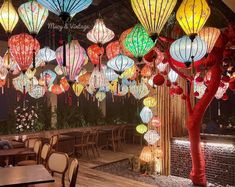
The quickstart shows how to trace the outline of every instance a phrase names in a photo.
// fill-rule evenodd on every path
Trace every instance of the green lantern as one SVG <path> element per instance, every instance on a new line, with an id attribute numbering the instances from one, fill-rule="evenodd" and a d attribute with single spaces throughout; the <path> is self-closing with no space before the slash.
<path id="1" fill-rule="evenodd" d="M 137 24 L 133 29 L 130 34 L 128 34 L 126 38 L 124 43 L 126 48 L 140 61 L 141 61 L 143 56 L 147 54 L 155 45 L 155 44 L 148 34 L 144 28 L 141 24 Z"/>
<path id="2" fill-rule="evenodd" d="M 147 132 L 148 128 L 145 124 L 140 124 L 136 127 L 136 131 L 140 134 L 143 134 Z"/>

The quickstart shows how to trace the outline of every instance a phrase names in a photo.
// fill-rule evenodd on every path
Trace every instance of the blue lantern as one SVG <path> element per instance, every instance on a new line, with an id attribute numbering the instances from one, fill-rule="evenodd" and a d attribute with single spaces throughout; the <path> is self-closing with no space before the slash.
<path id="1" fill-rule="evenodd" d="M 201 60 L 205 55 L 207 51 L 207 46 L 205 42 L 199 37 L 197 36 L 193 41 L 187 36 L 183 36 L 183 37 L 179 39 L 172 43 L 172 44 L 170 47 L 170 54 L 174 60 L 185 63 L 186 67 L 188 67 L 190 66 L 192 62 Z"/>
<path id="2" fill-rule="evenodd" d="M 153 112 L 152 111 L 149 107 L 144 107 L 140 113 L 140 115 L 142 122 L 147 124 L 148 123 L 149 123 L 153 116 Z"/>
<path id="3" fill-rule="evenodd" d="M 118 79 L 118 74 L 116 74 L 114 70 L 110 68 L 106 68 L 104 72 L 106 77 L 108 80 L 109 81 L 111 82 L 117 79 Z"/>

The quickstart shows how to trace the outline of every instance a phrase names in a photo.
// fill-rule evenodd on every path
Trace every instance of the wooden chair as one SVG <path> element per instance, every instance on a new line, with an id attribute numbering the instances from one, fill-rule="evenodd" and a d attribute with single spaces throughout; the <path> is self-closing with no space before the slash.
<path id="1" fill-rule="evenodd" d="M 117 143 L 118 141 L 118 148 L 121 149 L 126 140 L 125 138 L 126 136 L 126 126 L 125 125 L 121 126 L 118 130 Z"/>
<path id="2" fill-rule="evenodd" d="M 39 161 L 39 163 L 44 165 L 45 166 L 46 166 L 49 155 L 51 151 L 51 146 L 50 145 L 46 143 L 46 144 L 43 145 L 40 156 Z"/>
<path id="3" fill-rule="evenodd" d="M 93 154 L 94 158 L 96 157 L 95 152 L 96 152 L 98 157 L 100 156 L 98 148 L 99 135 L 99 131 L 97 130 L 92 130 L 94 131 L 90 133 L 90 137 L 88 143 L 88 149 L 91 149 Z"/>
<path id="4" fill-rule="evenodd" d="M 32 148 L 33 150 L 35 142 L 39 140 L 39 138 L 27 138 L 24 143 L 25 143 L 25 147 L 30 148 Z"/>
<path id="5" fill-rule="evenodd" d="M 40 153 L 42 146 L 42 142 L 41 140 L 37 140 L 34 145 L 34 148 L 33 149 L 36 154 L 36 156 L 34 160 L 29 160 L 29 159 L 22 161 L 18 162 L 17 165 L 20 166 L 34 165 L 39 164 L 40 157 Z"/>
<path id="6" fill-rule="evenodd" d="M 118 137 L 119 131 L 119 127 L 113 127 L 112 129 L 111 138 L 108 138 L 108 144 L 111 144 L 113 150 L 115 153 L 118 148 L 118 140 L 119 142 Z"/>
<path id="7" fill-rule="evenodd" d="M 86 153 L 89 158 L 88 147 L 88 143 L 90 135 L 90 131 L 84 131 L 82 134 L 81 140 L 78 144 L 75 139 L 74 151 L 74 155 L 76 156 L 78 152 L 78 150 L 81 150 L 81 155 L 80 153 L 81 157 L 86 151 Z"/>
<path id="8" fill-rule="evenodd" d="M 49 143 L 51 147 L 51 149 L 57 150 L 59 139 L 59 135 L 57 134 L 55 135 L 53 135 L 50 139 Z"/>

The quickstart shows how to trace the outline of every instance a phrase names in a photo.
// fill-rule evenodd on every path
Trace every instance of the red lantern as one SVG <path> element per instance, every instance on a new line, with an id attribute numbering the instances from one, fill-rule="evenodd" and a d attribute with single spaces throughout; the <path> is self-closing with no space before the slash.
<path id="1" fill-rule="evenodd" d="M 222 100 L 227 101 L 229 98 L 227 94 L 228 93 L 224 93 L 223 98 L 222 96 Z"/>
<path id="2" fill-rule="evenodd" d="M 171 87 L 172 83 L 168 80 L 167 79 L 166 85 L 167 87 Z"/>
<path id="3" fill-rule="evenodd" d="M 0 79 L 0 87 L 2 87 L 6 84 L 6 80 L 5 79 L 3 80 Z"/>
<path id="4" fill-rule="evenodd" d="M 97 65 L 101 63 L 101 58 L 104 53 L 104 49 L 103 47 L 99 47 L 97 44 L 93 44 L 95 45 L 90 45 L 92 46 L 88 47 L 87 52 L 88 55 L 92 63 L 92 64 Z"/>
<path id="5" fill-rule="evenodd" d="M 63 93 L 64 90 L 62 89 L 60 85 L 56 84 L 54 85 L 52 85 L 50 89 L 52 93 L 58 95 L 62 93 Z"/>
<path id="6" fill-rule="evenodd" d="M 144 77 L 151 77 L 152 75 L 152 70 L 150 66 L 146 64 L 142 69 L 141 71 L 141 75 Z"/>
<path id="7" fill-rule="evenodd" d="M 175 94 L 180 95 L 183 93 L 183 89 L 179 86 L 176 86 L 175 90 Z"/>
<path id="8" fill-rule="evenodd" d="M 160 85 L 164 84 L 165 80 L 164 76 L 160 74 L 156 74 L 158 75 L 155 75 L 153 79 L 153 83 L 158 86 L 162 86 Z"/>
<path id="9" fill-rule="evenodd" d="M 8 44 L 10 48 L 12 56 L 13 56 L 15 60 L 18 64 L 21 70 L 21 71 L 26 72 L 29 67 L 32 64 L 34 56 L 35 55 L 37 54 L 40 48 L 40 45 L 38 41 L 30 35 L 26 33 L 22 33 L 22 34 L 15 35 L 10 38 Z"/>
<path id="10" fill-rule="evenodd" d="M 234 78 L 232 79 L 231 79 L 229 83 L 229 87 L 231 91 L 235 91 L 235 78 Z"/>
<path id="11" fill-rule="evenodd" d="M 115 57 L 119 54 L 121 53 L 120 45 L 119 41 L 115 41 L 110 43 L 109 43 L 106 48 L 106 53 L 109 60 L 114 58 Z"/>

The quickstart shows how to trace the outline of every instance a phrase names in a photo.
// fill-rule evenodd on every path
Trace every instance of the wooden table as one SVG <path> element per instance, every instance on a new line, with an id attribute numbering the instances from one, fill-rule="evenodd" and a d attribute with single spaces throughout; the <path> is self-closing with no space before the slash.
<path id="1" fill-rule="evenodd" d="M 4 168 L 0 168 L 0 186 L 15 186 L 19 187 L 26 186 L 31 184 L 50 183 L 54 182 L 54 180 L 50 174 L 45 168 L 43 165 L 33 165 L 31 166 L 23 166 Z"/>

